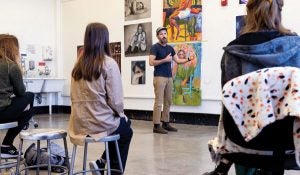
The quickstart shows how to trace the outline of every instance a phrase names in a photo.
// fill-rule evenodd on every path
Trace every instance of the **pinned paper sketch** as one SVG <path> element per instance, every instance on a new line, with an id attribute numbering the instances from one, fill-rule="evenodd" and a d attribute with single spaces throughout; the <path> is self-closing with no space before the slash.
<path id="1" fill-rule="evenodd" d="M 21 48 L 22 48 L 21 59 L 21 66 L 25 77 L 40 77 L 51 76 L 51 69 L 52 71 L 54 65 L 52 60 L 54 59 L 54 54 L 53 47 L 48 45 L 23 44 Z"/>
<path id="2" fill-rule="evenodd" d="M 146 18 L 150 18 L 151 14 L 151 0 L 125 0 L 125 21 L 136 20 Z"/>
<path id="3" fill-rule="evenodd" d="M 37 54 L 36 47 L 36 45 L 28 44 L 26 50 L 27 54 L 33 55 Z"/>
<path id="4" fill-rule="evenodd" d="M 190 44 L 182 44 L 172 45 L 179 59 L 185 59 L 190 58 L 188 59 L 192 60 L 184 64 L 178 64 L 175 62 L 173 62 L 173 67 L 172 71 L 173 79 L 173 83 L 172 104 L 177 105 L 195 106 L 201 104 L 201 91 L 200 87 L 201 77 L 201 43 Z"/>
<path id="5" fill-rule="evenodd" d="M 173 42 L 196 41 L 202 41 L 202 0 L 163 0 L 164 4 L 163 5 L 163 21 L 164 27 L 168 27 L 168 37 L 169 42 Z"/>
<path id="6" fill-rule="evenodd" d="M 52 61 L 54 56 L 53 53 L 53 48 L 50 46 L 43 46 L 42 55 L 43 60 L 46 61 Z"/>

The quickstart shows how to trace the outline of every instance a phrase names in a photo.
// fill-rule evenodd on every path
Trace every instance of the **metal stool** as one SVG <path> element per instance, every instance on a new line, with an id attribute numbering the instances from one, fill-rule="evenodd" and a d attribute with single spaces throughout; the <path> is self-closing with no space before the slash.
<path id="1" fill-rule="evenodd" d="M 48 166 L 48 175 L 52 174 L 51 173 L 51 166 L 53 166 L 60 167 L 65 169 L 65 172 L 62 174 L 67 174 L 67 173 L 70 169 L 69 168 L 69 161 L 67 161 L 67 167 L 68 171 L 66 172 L 66 168 L 58 165 L 51 165 L 51 156 L 49 156 L 48 163 L 49 164 L 39 164 L 40 152 L 40 141 L 42 140 L 46 140 L 47 142 L 48 154 L 51 155 L 50 145 L 50 141 L 53 140 L 59 139 L 63 139 L 65 152 L 66 160 L 69 160 L 68 152 L 67 143 L 66 139 L 67 133 L 65 130 L 59 129 L 51 129 L 47 128 L 45 129 L 34 129 L 30 131 L 24 131 L 20 133 L 20 139 L 19 150 L 18 163 L 17 167 L 16 172 L 18 175 L 20 173 L 19 166 L 19 159 L 21 156 L 22 148 L 23 144 L 23 140 L 30 140 L 37 141 L 37 165 L 31 166 L 26 167 L 25 169 L 32 168 L 37 168 L 36 170 L 36 174 L 38 175 L 39 173 L 39 167 L 43 167 Z"/>
<path id="2" fill-rule="evenodd" d="M 86 172 L 91 172 L 103 170 L 103 171 L 107 171 L 107 175 L 111 175 L 111 171 L 118 172 L 119 172 L 122 174 L 123 174 L 123 170 L 120 153 L 119 150 L 118 141 L 116 140 L 119 140 L 120 136 L 118 133 L 117 135 L 113 135 L 104 137 L 98 140 L 94 140 L 93 138 L 89 137 L 88 136 L 85 140 L 84 148 L 83 167 L 82 171 L 73 172 L 74 168 L 74 165 L 76 154 L 77 145 L 74 144 L 73 147 L 72 158 L 71 160 L 70 175 L 75 175 L 81 173 L 86 174 Z M 88 143 L 94 143 L 96 142 L 104 142 L 105 144 L 106 162 L 107 160 L 106 166 L 107 164 L 107 169 L 92 169 L 86 170 L 87 152 L 88 147 Z M 110 165 L 110 161 L 109 152 L 108 142 L 112 142 L 112 141 L 115 143 L 117 154 L 119 166 L 119 169 L 111 169 Z"/>
<path id="3" fill-rule="evenodd" d="M 0 146 L 0 174 L 2 173 L 2 169 L 8 169 L 14 167 L 18 166 L 17 165 L 17 161 L 7 161 L 7 159 L 12 159 L 12 158 L 16 159 L 17 157 L 18 156 L 9 158 L 2 157 L 1 152 L 1 144 Z M 10 122 L 8 123 L 1 123 L 0 126 L 0 130 L 4 130 L 16 127 L 18 126 L 18 123 L 16 122 Z M 6 160 L 5 161 L 3 164 L 2 162 L 2 158 Z"/>

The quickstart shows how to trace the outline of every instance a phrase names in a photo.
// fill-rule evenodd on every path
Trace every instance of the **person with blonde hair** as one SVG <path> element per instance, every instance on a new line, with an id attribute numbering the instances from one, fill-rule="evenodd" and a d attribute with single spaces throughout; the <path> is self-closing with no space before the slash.
<path id="1" fill-rule="evenodd" d="M 69 124 L 69 133 L 71 142 L 82 146 L 86 137 L 91 137 L 97 140 L 104 136 L 116 134 L 120 134 L 119 147 L 123 168 L 125 169 L 129 148 L 133 132 L 131 128 L 131 122 L 124 113 L 123 104 L 123 93 L 121 77 L 119 67 L 115 60 L 111 57 L 109 43 L 109 32 L 106 26 L 101 23 L 91 23 L 87 25 L 85 33 L 83 50 L 82 50 L 72 71 L 71 88 L 71 114 Z M 117 158 L 115 143 L 109 143 L 110 164 L 112 169 L 118 169 L 119 166 Z M 104 169 L 106 162 L 105 151 L 100 158 L 89 163 L 91 169 Z M 104 171 L 93 171 L 93 175 L 103 175 Z M 118 175 L 122 173 L 112 172 L 112 175 Z"/>
<path id="2" fill-rule="evenodd" d="M 14 122 L 18 122 L 18 126 L 14 128 L 9 129 L 6 134 L 3 140 L 1 147 L 1 157 L 7 158 L 16 157 L 18 156 L 18 150 L 13 145 L 14 140 L 21 130 L 28 127 L 29 121 L 33 115 L 33 108 L 34 94 L 30 92 L 26 92 L 22 76 L 22 72 L 19 65 L 20 54 L 19 53 L 19 45 L 18 40 L 15 36 L 7 34 L 0 34 L 0 123 Z"/>
<path id="3" fill-rule="evenodd" d="M 224 49 L 224 53 L 221 62 L 221 81 L 222 87 L 227 82 L 232 79 L 245 74 L 251 72 L 264 68 L 273 67 L 281 67 L 290 66 L 300 68 L 300 37 L 283 26 L 281 20 L 281 12 L 284 4 L 284 0 L 249 0 L 246 6 L 247 10 L 247 14 L 245 17 L 245 25 L 242 30 L 242 34 L 237 38 L 229 43 Z M 221 123 L 223 123 L 225 132 L 227 138 L 243 147 L 254 149 L 260 147 L 261 143 L 265 143 L 265 138 L 269 138 L 270 144 L 280 136 L 286 139 L 290 138 L 293 119 L 292 117 L 277 121 L 269 125 L 269 129 L 273 131 L 271 135 L 266 132 L 262 132 L 260 137 L 255 138 L 247 143 L 239 132 L 237 127 L 227 109 L 223 106 L 222 115 L 223 119 Z M 214 171 L 204 174 L 209 175 L 227 174 L 232 164 L 232 163 L 221 156 L 221 158 Z M 273 174 L 283 174 L 284 168 L 282 162 L 276 162 L 274 165 Z M 258 169 L 252 168 L 248 169 L 244 168 L 244 173 L 238 172 L 241 168 L 237 168 L 237 174 L 253 174 L 257 173 Z M 287 146 L 288 142 L 284 142 L 283 147 Z M 278 126 L 280 128 L 273 129 Z"/>

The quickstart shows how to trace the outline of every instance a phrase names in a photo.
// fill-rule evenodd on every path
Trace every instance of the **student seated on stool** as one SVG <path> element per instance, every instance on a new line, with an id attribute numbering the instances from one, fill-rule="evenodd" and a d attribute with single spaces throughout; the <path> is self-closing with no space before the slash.
<path id="1" fill-rule="evenodd" d="M 17 157 L 18 153 L 17 149 L 13 146 L 13 142 L 15 138 L 20 132 L 23 128 L 27 126 L 29 122 L 33 115 L 33 108 L 34 94 L 30 92 L 25 92 L 25 88 L 22 77 L 22 73 L 20 68 L 18 64 L 19 62 L 19 47 L 18 40 L 15 36 L 6 34 L 0 34 L 0 123 L 14 122 L 18 122 L 18 126 L 14 128 L 9 129 L 6 134 L 3 141 L 1 148 L 1 156 L 5 158 L 13 157 Z"/>
<path id="2" fill-rule="evenodd" d="M 71 99 L 72 103 L 71 110 L 71 114 L 69 126 L 69 133 L 71 140 L 71 142 L 77 145 L 83 145 L 86 137 L 89 136 L 98 140 L 104 135 L 120 134 L 119 146 L 123 168 L 125 168 L 129 147 L 133 133 L 130 120 L 125 116 L 123 108 L 123 92 L 120 71 L 116 62 L 110 55 L 109 40 L 109 33 L 107 28 L 104 24 L 98 23 L 91 23 L 86 27 L 83 50 L 72 72 L 71 89 Z M 112 169 L 117 169 L 119 166 L 114 143 L 109 143 L 110 156 Z M 90 162 L 91 169 L 105 168 L 106 159 L 105 152 L 99 160 Z M 99 175 L 101 172 L 93 172 L 93 174 Z"/>

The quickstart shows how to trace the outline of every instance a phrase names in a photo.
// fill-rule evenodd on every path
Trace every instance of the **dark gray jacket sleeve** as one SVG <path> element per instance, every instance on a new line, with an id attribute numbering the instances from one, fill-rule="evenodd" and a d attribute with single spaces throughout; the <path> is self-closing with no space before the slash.
<path id="1" fill-rule="evenodd" d="M 221 83 L 222 87 L 223 87 L 225 83 L 232 79 L 241 75 L 242 75 L 242 67 L 240 59 L 239 59 L 234 56 L 230 54 L 225 52 L 222 57 L 221 64 Z"/>
<path id="2" fill-rule="evenodd" d="M 10 69 L 9 76 L 11 83 L 13 87 L 13 92 L 16 96 L 20 96 L 24 95 L 26 90 L 25 86 L 23 82 L 23 79 L 21 71 L 17 64 L 10 64 Z"/>

